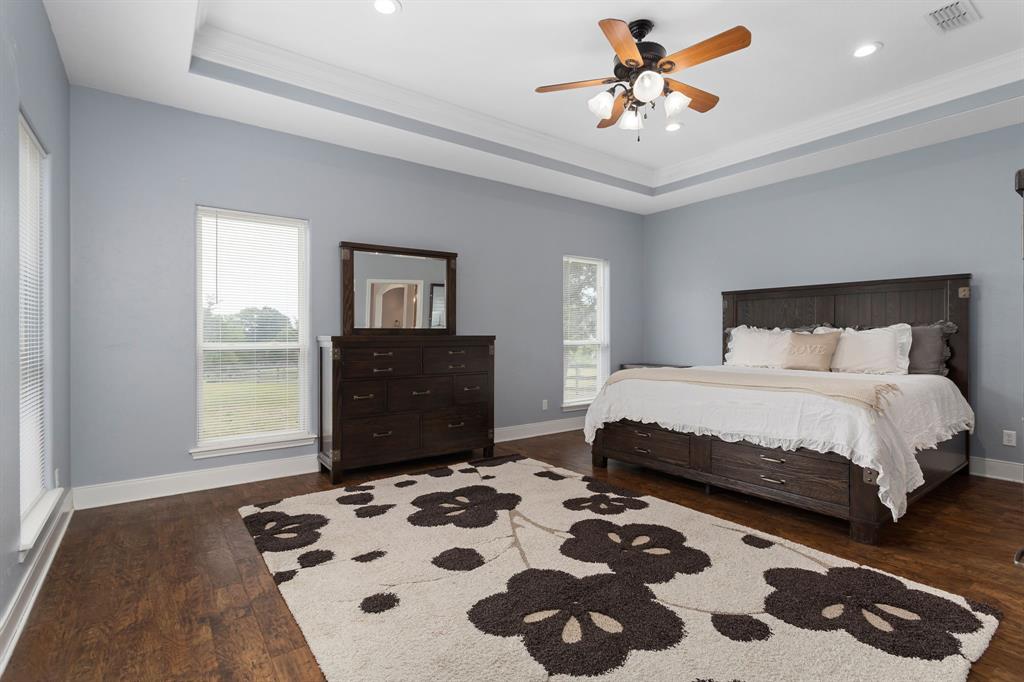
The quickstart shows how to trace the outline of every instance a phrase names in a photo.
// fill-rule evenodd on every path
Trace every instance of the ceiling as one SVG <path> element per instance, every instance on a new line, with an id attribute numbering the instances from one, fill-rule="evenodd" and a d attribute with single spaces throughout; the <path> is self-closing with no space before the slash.
<path id="1" fill-rule="evenodd" d="M 1024 1 L 974 0 L 983 20 L 944 35 L 931 25 L 926 15 L 947 0 L 602 2 L 404 0 L 404 11 L 390 17 L 376 13 L 370 0 L 338 2 L 224 0 L 123 2 L 92 0 L 44 0 L 72 83 L 643 213 L 657 210 L 1024 120 Z M 637 142 L 633 134 L 617 129 L 599 130 L 585 103 L 598 89 L 535 94 L 536 85 L 610 76 L 613 53 L 596 24 L 604 17 L 651 19 L 656 26 L 649 37 L 672 52 L 741 23 L 754 34 L 751 47 L 676 74 L 677 79 L 721 96 L 719 106 L 705 114 L 688 111 L 682 131 L 668 134 L 659 124 L 660 110 Z M 863 60 L 850 56 L 857 44 L 882 40 L 885 48 Z"/>

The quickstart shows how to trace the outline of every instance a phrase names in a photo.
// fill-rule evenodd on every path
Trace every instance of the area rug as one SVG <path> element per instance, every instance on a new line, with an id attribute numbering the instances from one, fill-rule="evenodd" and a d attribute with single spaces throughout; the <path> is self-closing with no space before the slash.
<path id="1" fill-rule="evenodd" d="M 241 508 L 240 513 L 327 680 L 532 680 L 563 679 L 716 681 L 795 680 L 963 680 L 992 637 L 1000 617 L 993 608 L 657 499 L 613 487 L 600 481 L 517 455 L 484 460 Z"/>

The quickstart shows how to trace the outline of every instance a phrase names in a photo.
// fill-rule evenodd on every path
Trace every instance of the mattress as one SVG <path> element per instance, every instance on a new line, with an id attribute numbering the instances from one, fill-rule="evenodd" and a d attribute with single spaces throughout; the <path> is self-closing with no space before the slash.
<path id="1" fill-rule="evenodd" d="M 879 498 L 896 520 L 906 512 L 907 494 L 925 482 L 915 452 L 932 448 L 963 430 L 974 431 L 974 412 L 952 380 L 938 375 L 869 375 L 833 373 L 832 377 L 847 381 L 889 382 L 897 385 L 900 391 L 889 397 L 881 414 L 866 407 L 812 393 L 691 384 L 680 382 L 631 379 L 605 386 L 587 411 L 584 436 L 589 444 L 603 424 L 625 419 L 654 424 L 673 431 L 714 436 L 728 442 L 747 441 L 761 446 L 789 450 L 804 448 L 820 452 L 835 452 L 860 466 L 878 472 Z M 700 368 L 724 372 L 750 372 L 820 374 L 799 370 L 716 366 Z"/>

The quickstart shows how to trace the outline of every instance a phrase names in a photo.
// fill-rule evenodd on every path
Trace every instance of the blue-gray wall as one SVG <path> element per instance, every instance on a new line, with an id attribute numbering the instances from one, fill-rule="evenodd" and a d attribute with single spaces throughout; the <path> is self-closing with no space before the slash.
<path id="1" fill-rule="evenodd" d="M 18 125 L 19 108 L 24 112 L 49 154 L 52 275 L 53 424 L 51 449 L 54 465 L 61 470 L 62 484 L 66 486 L 69 474 L 68 290 L 69 250 L 68 157 L 69 106 L 67 77 L 42 4 L 36 0 L 21 2 L 0 2 L 0 618 L 5 612 L 23 576 L 25 564 L 18 564 L 17 549 L 20 532 L 18 406 Z"/>
<path id="2" fill-rule="evenodd" d="M 1016 429 L 1023 444 L 1022 302 L 1021 199 L 1013 191 L 1013 173 L 1024 164 L 1024 126 L 1014 126 L 652 215 L 645 219 L 646 308 L 644 312 L 646 356 L 660 362 L 721 363 L 721 291 L 727 290 L 967 272 L 974 273 L 971 309 L 971 393 L 978 420 L 971 455 L 1019 462 L 1024 461 L 1024 450 L 1001 445 L 1001 429 Z"/>
<path id="3" fill-rule="evenodd" d="M 561 256 L 567 254 L 607 258 L 611 267 L 613 364 L 642 355 L 642 218 L 631 214 L 74 86 L 71 95 L 73 253 L 72 258 L 72 341 L 79 361 L 72 368 L 73 483 L 82 485 L 266 459 L 304 451 L 270 452 L 193 461 L 188 452 L 195 439 L 194 319 L 195 291 L 194 209 L 196 204 L 305 218 L 311 222 L 311 336 L 340 333 L 338 241 L 346 240 L 458 251 L 458 333 L 496 335 L 497 427 L 561 418 Z"/>

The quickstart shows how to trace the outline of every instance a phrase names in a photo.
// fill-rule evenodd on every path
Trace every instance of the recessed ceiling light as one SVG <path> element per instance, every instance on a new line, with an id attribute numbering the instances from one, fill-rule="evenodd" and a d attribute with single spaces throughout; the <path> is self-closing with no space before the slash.
<path id="1" fill-rule="evenodd" d="M 871 42 L 873 43 L 868 43 L 858 46 L 853 53 L 853 56 L 857 58 L 861 58 L 869 56 L 873 54 L 883 47 L 883 43 L 879 42 Z"/>
<path id="2" fill-rule="evenodd" d="M 377 11 L 382 14 L 389 15 L 397 13 L 403 8 L 400 0 L 374 0 L 374 6 Z"/>

